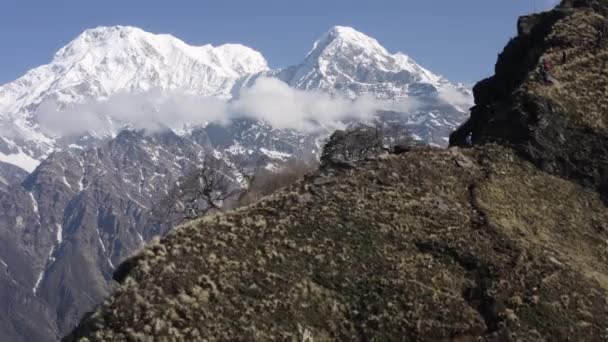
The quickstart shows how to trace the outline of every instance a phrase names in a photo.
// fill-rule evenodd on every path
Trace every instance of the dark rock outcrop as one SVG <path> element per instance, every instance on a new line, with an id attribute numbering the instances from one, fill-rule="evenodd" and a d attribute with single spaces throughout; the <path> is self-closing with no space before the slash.
<path id="1" fill-rule="evenodd" d="M 475 103 L 470 119 L 451 135 L 451 146 L 464 146 L 471 142 L 476 145 L 494 142 L 512 147 L 523 156 L 545 171 L 571 179 L 599 190 L 604 196 L 608 195 L 608 98 L 605 93 L 608 82 L 606 63 L 608 59 L 608 42 L 602 38 L 608 25 L 608 1 L 564 1 L 556 10 L 521 18 L 518 24 L 519 35 L 510 42 L 499 57 L 494 76 L 480 82 L 474 87 Z M 537 71 L 543 59 L 551 65 L 549 73 L 554 80 L 553 84 L 544 84 Z"/>
<path id="2" fill-rule="evenodd" d="M 0 191 L 8 191 L 9 187 L 14 184 L 19 184 L 27 177 L 28 173 L 24 170 L 18 167 L 8 163 L 0 162 Z"/>

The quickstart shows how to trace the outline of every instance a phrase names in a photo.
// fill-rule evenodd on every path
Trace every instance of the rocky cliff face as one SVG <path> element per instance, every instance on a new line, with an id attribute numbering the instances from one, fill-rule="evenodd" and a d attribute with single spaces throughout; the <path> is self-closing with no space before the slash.
<path id="1" fill-rule="evenodd" d="M 234 340 L 423 340 L 486 341 L 608 340 L 608 209 L 605 203 L 606 150 L 603 75 L 597 68 L 603 68 L 604 46 L 596 28 L 606 20 L 608 5 L 605 1 L 564 1 L 556 10 L 520 19 L 518 36 L 507 45 L 497 64 L 495 76 L 475 86 L 476 106 L 469 121 L 451 136 L 453 146 L 474 144 L 472 148 L 453 147 L 447 150 L 413 147 L 407 153 L 370 156 L 353 163 L 337 163 L 250 207 L 200 220 L 178 228 L 119 267 L 114 276 L 121 284 L 116 293 L 86 317 L 66 340 L 135 340 L 148 338 Z M 553 85 L 540 83 L 536 70 L 541 57 L 551 61 Z"/>
<path id="2" fill-rule="evenodd" d="M 497 142 L 510 146 L 545 171 L 572 179 L 598 189 L 605 195 L 608 184 L 608 151 L 606 147 L 608 116 L 608 104 L 605 92 L 608 79 L 606 61 L 608 57 L 608 42 L 604 37 L 608 21 L 605 1 L 565 1 L 553 11 L 521 18 L 518 24 L 519 35 L 508 44 L 498 60 L 494 76 L 479 83 L 474 87 L 475 103 L 470 120 L 451 136 L 452 145 L 461 146 L 466 144 L 466 137 L 470 135 L 473 145 Z M 543 84 L 538 69 L 543 58 L 551 65 L 550 74 L 554 80 L 553 84 Z"/>

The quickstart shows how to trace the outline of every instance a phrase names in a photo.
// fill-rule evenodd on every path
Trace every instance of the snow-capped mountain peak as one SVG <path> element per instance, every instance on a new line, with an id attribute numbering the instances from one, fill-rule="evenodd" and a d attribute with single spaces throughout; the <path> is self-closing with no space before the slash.
<path id="1" fill-rule="evenodd" d="M 73 104 L 94 100 L 103 100 L 117 93 L 138 93 L 152 90 L 167 91 L 177 91 L 200 96 L 213 96 L 228 99 L 236 81 L 243 76 L 268 70 L 267 62 L 260 52 L 239 44 L 191 46 L 168 34 L 153 34 L 131 26 L 113 26 L 90 29 L 85 31 L 57 52 L 50 63 L 31 70 L 13 82 L 0 86 L 0 150 L 0 161 L 9 162 L 30 170 L 35 163 L 15 163 L 15 156 L 26 155 L 39 161 L 54 149 L 53 139 L 45 135 L 37 125 L 35 115 L 41 104 L 51 101 L 56 108 L 64 108 Z"/>
<path id="2" fill-rule="evenodd" d="M 413 59 L 401 52 L 393 54 L 389 52 L 375 39 L 350 27 L 342 26 L 334 26 L 317 40 L 303 62 L 299 65 L 283 70 L 280 77 L 287 81 L 292 86 L 304 89 L 319 89 L 327 91 L 336 91 L 344 93 L 351 98 L 364 94 L 371 94 L 377 97 L 394 98 L 407 96 L 409 84 L 422 83 L 438 87 L 447 81 L 416 63 Z"/>
<path id="3" fill-rule="evenodd" d="M 351 27 L 343 26 L 334 26 L 317 40 L 314 44 L 312 50 L 308 53 L 307 58 L 311 57 L 316 58 L 324 54 L 328 54 L 337 49 L 352 46 L 357 46 L 367 53 L 383 56 L 388 54 L 387 50 L 375 39 L 368 36 L 358 31 Z"/>
<path id="4" fill-rule="evenodd" d="M 18 80 L 0 87 L 0 115 L 13 114 L 27 114 L 44 100 L 53 99 L 62 104 L 67 104 L 81 101 L 86 98 L 104 98 L 119 91 L 136 92 L 155 88 L 163 90 L 181 90 L 198 95 L 228 97 L 234 81 L 242 76 L 268 69 L 267 62 L 259 52 L 239 44 L 229 44 L 216 47 L 211 45 L 191 46 L 168 34 L 152 34 L 135 27 L 123 26 L 113 26 L 87 30 L 57 52 L 51 63 L 31 70 Z"/>
<path id="5" fill-rule="evenodd" d="M 167 58 L 177 53 L 185 54 L 184 56 L 209 66 L 218 72 L 234 77 L 239 77 L 245 74 L 257 72 L 268 69 L 267 61 L 259 52 L 239 44 L 227 44 L 216 47 L 208 44 L 201 46 L 192 46 L 169 34 L 153 34 L 132 26 L 114 26 L 110 27 L 99 27 L 85 31 L 70 43 L 56 53 L 54 61 L 60 63 L 66 60 L 70 61 L 76 58 L 85 58 L 89 54 L 94 54 L 99 49 L 104 58 L 111 57 L 119 52 L 140 53 L 150 58 L 155 57 Z"/>

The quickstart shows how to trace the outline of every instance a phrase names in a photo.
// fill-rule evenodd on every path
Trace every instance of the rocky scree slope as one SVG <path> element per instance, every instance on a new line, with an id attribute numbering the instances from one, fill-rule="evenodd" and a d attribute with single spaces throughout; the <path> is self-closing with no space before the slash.
<path id="1" fill-rule="evenodd" d="M 551 37 L 561 36 L 604 13 L 604 2 L 565 1 L 555 11 L 520 19 L 520 35 L 509 44 L 499 59 L 496 76 L 475 86 L 477 106 L 470 121 L 452 136 L 453 144 L 463 144 L 471 132 L 475 148 L 442 150 L 416 147 L 401 155 L 390 154 L 359 161 L 346 168 L 327 166 L 290 187 L 247 208 L 203 219 L 176 229 L 121 265 L 114 276 L 121 284 L 116 293 L 85 318 L 67 340 L 122 340 L 156 338 L 178 339 L 259 340 L 311 339 L 316 340 L 422 340 L 487 341 L 608 340 L 608 212 L 602 195 L 603 153 L 601 99 L 573 101 L 573 112 L 557 106 L 557 93 L 571 82 L 556 67 L 555 78 L 562 78 L 561 88 L 534 84 L 534 70 L 538 59 L 553 49 Z M 580 83 L 582 89 L 571 95 L 594 93 L 587 83 Z M 570 50 L 572 60 L 587 47 L 581 45 Z"/>

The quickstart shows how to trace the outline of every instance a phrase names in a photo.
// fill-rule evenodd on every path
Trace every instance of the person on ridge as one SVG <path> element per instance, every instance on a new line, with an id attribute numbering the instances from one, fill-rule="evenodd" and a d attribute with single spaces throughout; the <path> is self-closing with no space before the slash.
<path id="1" fill-rule="evenodd" d="M 543 68 L 547 74 L 548 74 L 551 68 L 551 66 L 547 60 L 543 58 L 542 62 L 543 66 Z"/>
<path id="2" fill-rule="evenodd" d="M 540 74 L 542 81 L 546 84 L 552 83 L 549 76 L 549 71 L 551 67 L 548 61 L 544 58 L 543 58 L 539 67 Z"/>

